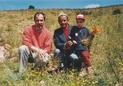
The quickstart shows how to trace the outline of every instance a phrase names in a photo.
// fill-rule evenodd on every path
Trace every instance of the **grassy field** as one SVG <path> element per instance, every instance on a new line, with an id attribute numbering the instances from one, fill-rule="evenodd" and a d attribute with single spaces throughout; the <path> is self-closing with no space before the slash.
<path id="1" fill-rule="evenodd" d="M 112 15 L 112 13 L 111 13 L 113 9 L 109 9 L 108 14 L 106 8 L 103 8 L 102 13 L 105 13 L 100 15 L 97 11 L 101 12 L 101 8 L 96 10 L 93 9 L 89 10 L 90 12 L 92 10 L 92 13 L 90 15 L 86 15 L 86 23 L 87 27 L 91 30 L 92 26 L 95 25 L 102 30 L 101 31 L 101 32 L 97 34 L 93 41 L 93 43 L 91 47 L 91 56 L 92 54 L 91 61 L 92 65 L 94 69 L 94 74 L 93 78 L 89 78 L 88 76 L 77 76 L 77 74 L 72 71 L 68 71 L 70 72 L 65 74 L 66 73 L 56 74 L 52 75 L 47 73 L 46 70 L 39 72 L 32 71 L 29 69 L 33 66 L 30 63 L 28 68 L 27 71 L 22 75 L 20 75 L 16 72 L 18 68 L 18 60 L 14 62 L 7 61 L 4 63 L 0 64 L 0 86 L 114 86 L 119 82 L 122 86 L 123 84 L 123 37 L 122 39 L 123 33 L 123 14 Z M 68 14 L 70 24 L 74 25 L 75 23 L 75 13 L 81 10 L 21 10 L 19 11 L 0 11 L 0 20 L 1 18 L 0 25 L 0 38 L 4 39 L 4 42 L 9 44 L 13 47 L 16 48 L 20 46 L 21 44 L 21 38 L 23 30 L 24 27 L 33 23 L 33 16 L 35 12 L 39 11 L 43 11 L 46 15 L 46 25 L 49 30 L 53 33 L 55 28 L 59 27 L 59 25 L 57 21 L 57 17 L 60 12 L 63 11 Z"/>

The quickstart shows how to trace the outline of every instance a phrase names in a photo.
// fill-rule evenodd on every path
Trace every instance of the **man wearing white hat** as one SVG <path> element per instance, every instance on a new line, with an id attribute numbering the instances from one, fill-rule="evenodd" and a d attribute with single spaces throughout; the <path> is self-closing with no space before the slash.
<path id="1" fill-rule="evenodd" d="M 74 59 L 79 57 L 76 56 L 78 55 L 72 54 L 71 55 L 72 50 L 71 52 L 71 45 L 73 44 L 71 40 L 70 42 L 70 38 L 69 35 L 70 37 L 72 27 L 70 26 L 68 22 L 68 18 L 67 14 L 66 14 L 62 12 L 63 13 L 60 13 L 58 17 L 58 21 L 60 26 L 60 28 L 56 29 L 54 33 L 54 38 L 53 36 L 54 40 L 54 44 L 56 48 L 55 52 L 56 54 L 56 56 L 60 57 L 61 65 L 60 66 L 64 68 L 68 68 L 72 66 L 71 65 L 73 62 L 73 57 Z"/>

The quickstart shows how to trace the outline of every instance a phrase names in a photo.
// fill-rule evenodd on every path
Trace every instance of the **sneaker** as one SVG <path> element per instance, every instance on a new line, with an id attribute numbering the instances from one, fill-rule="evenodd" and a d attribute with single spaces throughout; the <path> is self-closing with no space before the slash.
<path id="1" fill-rule="evenodd" d="M 81 70 L 79 73 L 79 76 L 82 77 L 87 75 L 85 70 Z"/>
<path id="2" fill-rule="evenodd" d="M 93 75 L 93 71 L 92 67 L 88 67 L 87 66 L 86 71 L 88 75 Z"/>

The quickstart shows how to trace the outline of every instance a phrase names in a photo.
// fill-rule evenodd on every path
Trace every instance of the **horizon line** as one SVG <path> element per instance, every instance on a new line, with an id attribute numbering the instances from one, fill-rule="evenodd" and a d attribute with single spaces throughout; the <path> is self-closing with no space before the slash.
<path id="1" fill-rule="evenodd" d="M 82 10 L 86 9 L 84 10 L 89 9 L 90 9 L 103 8 L 116 6 L 123 6 L 123 4 L 117 4 L 115 5 L 103 6 L 96 7 L 90 8 L 68 8 L 70 7 L 66 8 L 36 8 L 32 9 L 27 8 L 23 9 L 25 8 L 20 9 L 22 8 L 18 9 L 11 9 L 1 10 L 0 8 L 0 11 L 10 11 L 23 10 L 57 10 L 58 9 L 58 10 L 71 9 L 84 9 Z M 35 7 L 35 6 L 34 5 L 34 7 Z"/>

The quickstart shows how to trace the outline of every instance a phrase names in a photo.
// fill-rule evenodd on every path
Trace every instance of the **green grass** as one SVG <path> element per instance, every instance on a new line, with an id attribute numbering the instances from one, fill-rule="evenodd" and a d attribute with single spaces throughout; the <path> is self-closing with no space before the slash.
<path id="1" fill-rule="evenodd" d="M 93 41 L 93 43 L 91 47 L 91 56 L 92 54 L 91 61 L 92 65 L 94 69 L 94 74 L 93 78 L 88 78 L 88 76 L 85 76 L 81 77 L 76 75 L 73 71 L 69 71 L 69 73 L 63 73 L 55 75 L 48 74 L 45 70 L 41 72 L 34 72 L 29 69 L 33 66 L 31 65 L 29 66 L 27 70 L 23 75 L 19 75 L 17 71 L 18 67 L 18 61 L 12 62 L 7 61 L 6 63 L 0 64 L 0 86 L 115 86 L 118 80 L 122 85 L 123 83 L 123 41 L 122 37 L 123 33 L 123 14 L 112 15 L 111 13 L 102 15 L 99 15 L 99 16 L 95 13 L 90 14 L 92 15 L 87 15 L 86 18 L 86 22 L 87 28 L 88 26 L 91 31 L 92 25 L 97 25 L 101 27 L 101 32 L 97 34 Z M 33 22 L 33 14 L 38 10 L 22 10 L 18 11 L 1 11 L 0 14 L 0 20 L 1 18 L 0 25 L 0 37 L 4 39 L 5 42 L 9 44 L 13 47 L 15 48 L 20 46 L 21 44 L 21 38 L 22 34 L 20 33 L 26 25 L 32 24 Z M 46 25 L 51 32 L 53 33 L 55 28 L 59 27 L 59 25 L 57 21 L 57 16 L 61 10 L 41 10 L 46 14 L 47 18 L 46 21 Z M 75 23 L 75 14 L 76 10 L 64 10 L 69 16 L 70 17 L 69 22 L 74 25 Z M 109 9 L 110 11 L 111 12 L 111 9 Z"/>

